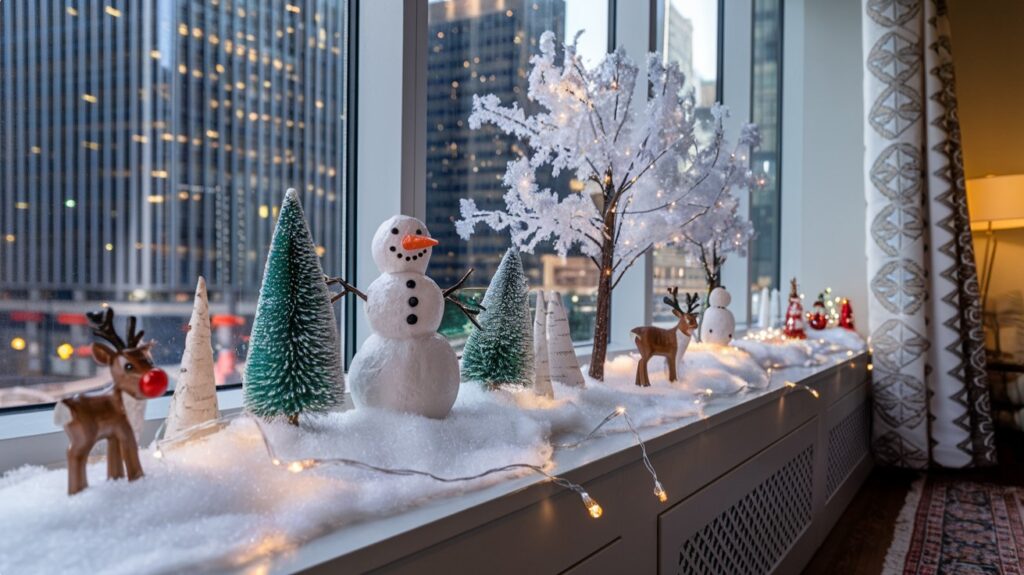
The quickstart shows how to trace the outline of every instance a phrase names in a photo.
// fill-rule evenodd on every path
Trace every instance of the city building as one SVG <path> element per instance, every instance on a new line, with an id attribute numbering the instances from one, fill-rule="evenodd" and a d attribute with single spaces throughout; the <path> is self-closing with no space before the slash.
<path id="1" fill-rule="evenodd" d="M 278 0 L 257 3 L 141 0 L 108 5 L 31 2 L 0 2 L 0 286 L 0 363 L 17 367 L 0 375 L 0 388 L 59 376 L 78 377 L 92 373 L 92 361 L 76 352 L 91 341 L 82 311 L 107 303 L 139 317 L 147 333 L 171 344 L 154 348 L 158 361 L 174 362 L 198 275 L 207 278 L 213 310 L 225 328 L 251 321 L 277 208 L 287 187 L 298 189 L 326 270 L 341 272 L 343 259 L 345 103 L 345 4 L 296 5 Z M 229 334 L 218 339 L 220 348 L 244 354 L 243 336 Z M 65 343 L 77 351 L 66 358 L 55 351 Z M 25 346 L 6 345 L 17 337 Z"/>

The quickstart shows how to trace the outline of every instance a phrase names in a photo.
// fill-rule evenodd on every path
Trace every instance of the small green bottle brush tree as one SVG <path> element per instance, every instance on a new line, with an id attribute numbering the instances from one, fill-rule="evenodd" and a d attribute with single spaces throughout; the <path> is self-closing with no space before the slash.
<path id="1" fill-rule="evenodd" d="M 301 413 L 325 411 L 340 402 L 344 385 L 337 329 L 329 292 L 311 234 L 308 228 L 297 193 L 289 188 L 280 210 L 267 261 L 251 336 L 245 375 L 245 404 L 248 412 L 267 420 L 283 417 L 296 426 Z"/>
<path id="2" fill-rule="evenodd" d="M 462 364 L 462 379 L 466 381 L 479 381 L 490 387 L 504 385 L 533 386 L 534 368 L 532 322 L 529 303 L 529 289 L 519 251 L 511 247 L 505 254 L 485 294 L 479 321 L 482 327 L 470 334 L 463 351 Z"/>

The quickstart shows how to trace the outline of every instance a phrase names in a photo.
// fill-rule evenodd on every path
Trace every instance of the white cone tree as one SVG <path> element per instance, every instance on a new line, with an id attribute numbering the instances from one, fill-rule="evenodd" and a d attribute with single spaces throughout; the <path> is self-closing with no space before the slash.
<path id="1" fill-rule="evenodd" d="M 177 381 L 165 425 L 165 438 L 172 438 L 188 428 L 217 418 L 219 414 L 215 383 L 211 328 L 206 283 L 204 278 L 200 276 L 197 284 L 193 308 L 185 341 L 185 349 L 182 357 Z"/>
<path id="2" fill-rule="evenodd" d="M 561 296 L 560 292 L 550 292 L 548 296 L 548 305 L 546 321 L 546 333 L 548 344 L 548 362 L 551 381 L 556 381 L 564 385 L 579 387 L 584 387 L 585 383 L 575 351 L 566 311 Z"/>
<path id="3" fill-rule="evenodd" d="M 490 123 L 505 133 L 517 136 L 525 145 L 522 157 L 509 163 L 505 176 L 505 209 L 481 210 L 472 199 L 462 199 L 457 231 L 468 240 L 477 224 L 510 231 L 513 245 L 530 254 L 539 243 L 550 240 L 560 256 L 579 249 L 599 270 L 596 323 L 590 375 L 602 380 L 610 326 L 612 291 L 632 265 L 654 246 L 682 242 L 681 232 L 712 207 L 731 186 L 743 186 L 750 178 L 747 155 L 757 140 L 756 128 L 744 126 L 735 152 L 727 151 L 722 120 L 726 111 L 718 105 L 712 109 L 712 135 L 707 144 L 702 144 L 692 91 L 681 96 L 685 78 L 674 63 L 665 67 L 656 53 L 648 56 L 648 98 L 636 99 L 639 67 L 619 49 L 588 70 L 577 53 L 575 41 L 564 46 L 562 63 L 556 62 L 555 34 L 545 31 L 539 42 L 540 53 L 531 59 L 528 96 L 538 111 L 529 115 L 516 103 L 504 107 L 496 95 L 474 96 L 470 125 L 473 130 Z M 548 167 L 554 177 L 567 170 L 585 185 L 581 192 L 560 193 L 537 186 L 537 170 Z"/>

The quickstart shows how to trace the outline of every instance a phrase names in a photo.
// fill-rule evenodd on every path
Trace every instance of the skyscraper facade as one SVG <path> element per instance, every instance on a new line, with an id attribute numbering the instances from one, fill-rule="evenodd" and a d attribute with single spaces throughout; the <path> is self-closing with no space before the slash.
<path id="1" fill-rule="evenodd" d="M 486 125 L 475 131 L 468 128 L 474 94 L 495 94 L 506 104 L 516 103 L 530 113 L 536 106 L 527 99 L 530 58 L 537 53 L 540 36 L 548 29 L 556 33 L 559 42 L 571 41 L 573 32 L 566 29 L 566 0 L 447 0 L 430 3 L 428 13 L 426 202 L 428 227 L 440 243 L 431 257 L 430 273 L 441 285 L 451 285 L 471 266 L 477 271 L 472 285 L 483 286 L 494 273 L 510 242 L 508 233 L 478 227 L 470 242 L 464 241 L 456 233 L 454 223 L 459 217 L 459 200 L 470 197 L 483 209 L 502 207 L 506 189 L 502 182 L 508 162 L 526 151 L 518 140 Z M 593 297 L 598 279 L 591 260 L 583 257 L 551 258 L 551 245 L 541 246 L 535 254 L 523 254 L 523 262 L 531 287 L 562 291 L 569 310 L 573 338 L 586 339 L 593 335 Z M 582 185 L 566 173 L 556 179 L 543 172 L 538 174 L 539 184 L 563 194 L 581 191 Z M 457 313 L 447 315 L 441 331 L 457 342 L 470 325 Z M 448 317 L 459 325 L 449 325 Z"/>
<path id="2" fill-rule="evenodd" d="M 82 311 L 105 302 L 140 317 L 149 334 L 180 341 L 198 275 L 207 278 L 214 312 L 228 317 L 227 323 L 250 322 L 278 207 L 286 187 L 298 188 L 326 271 L 342 270 L 343 256 L 346 47 L 346 9 L 344 0 L 146 0 L 64 3 L 21 0 L 0 3 L 0 335 L 3 339 L 0 363 L 18 366 L 18 374 L 0 376 L 0 386 L 22 384 L 53 375 L 84 375 L 77 354 L 65 359 L 53 351 L 64 342 L 78 349 L 91 340 L 82 324 Z M 221 347 L 245 349 L 238 336 L 220 341 Z M 180 346 L 166 345 L 167 352 L 180 353 Z"/>

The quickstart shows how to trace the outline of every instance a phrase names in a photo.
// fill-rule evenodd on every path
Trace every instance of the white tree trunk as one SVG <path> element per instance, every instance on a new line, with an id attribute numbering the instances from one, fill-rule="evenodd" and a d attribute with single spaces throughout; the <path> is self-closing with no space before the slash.
<path id="1" fill-rule="evenodd" d="M 553 389 L 551 383 L 548 349 L 547 326 L 547 305 L 544 290 L 536 293 L 536 308 L 534 317 L 533 336 L 533 347 L 535 364 L 534 387 L 535 393 L 550 398 L 554 398 Z"/>
<path id="2" fill-rule="evenodd" d="M 205 279 L 200 277 L 197 285 L 193 311 L 190 321 L 178 378 L 167 418 L 164 437 L 171 438 L 185 429 L 217 418 L 219 414 L 217 402 L 210 320 Z"/>
<path id="3" fill-rule="evenodd" d="M 566 311 L 562 302 L 562 295 L 558 292 L 552 292 L 549 297 L 546 328 L 548 343 L 548 355 L 550 374 L 550 379 L 569 386 L 584 387 L 585 383 L 575 351 L 570 332 Z"/>

